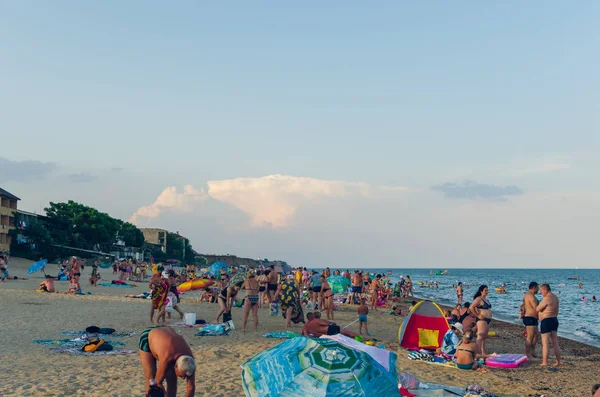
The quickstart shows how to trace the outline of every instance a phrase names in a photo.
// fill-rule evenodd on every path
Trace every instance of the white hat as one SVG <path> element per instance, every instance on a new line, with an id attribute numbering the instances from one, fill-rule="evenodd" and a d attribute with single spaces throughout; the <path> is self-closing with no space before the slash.
<path id="1" fill-rule="evenodd" d="M 452 325 L 451 326 L 451 327 L 457 330 L 458 330 L 461 335 L 464 333 L 463 329 L 463 325 L 460 323 L 456 323 Z"/>
<path id="2" fill-rule="evenodd" d="M 162 273 L 162 277 L 165 278 L 169 278 L 169 273 L 167 271 L 163 271 Z"/>

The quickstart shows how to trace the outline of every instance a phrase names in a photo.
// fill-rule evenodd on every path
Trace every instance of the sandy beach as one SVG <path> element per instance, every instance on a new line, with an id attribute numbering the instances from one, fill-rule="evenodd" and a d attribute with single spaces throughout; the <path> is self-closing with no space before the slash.
<path id="1" fill-rule="evenodd" d="M 81 330 L 91 325 L 114 328 L 120 331 L 134 331 L 139 335 L 149 324 L 148 314 L 150 302 L 145 300 L 125 298 L 125 294 L 136 294 L 147 290 L 145 282 L 132 289 L 88 286 L 87 278 L 91 269 L 87 266 L 81 279 L 83 291 L 93 293 L 84 297 L 34 292 L 42 278 L 42 273 L 27 276 L 26 270 L 32 262 L 12 257 L 9 268 L 12 275 L 30 277 L 23 281 L 8 281 L 0 286 L 0 371 L 2 379 L 0 383 L 0 396 L 143 396 L 144 378 L 137 354 L 91 357 L 73 356 L 51 352 L 48 346 L 32 343 L 37 339 L 61 339 L 66 337 L 59 332 Z M 578 397 L 590 395 L 591 385 L 600 381 L 600 349 L 561 338 L 564 365 L 555 373 L 539 367 L 539 360 L 531 360 L 523 366 L 512 370 L 490 368 L 488 373 L 483 374 L 421 363 L 408 360 L 406 351 L 398 350 L 397 333 L 403 319 L 379 312 L 370 314 L 369 327 L 372 334 L 388 348 L 399 353 L 398 367 L 400 373 L 411 373 L 423 381 L 464 387 L 468 384 L 478 383 L 496 393 L 510 393 L 525 396 L 545 393 L 551 396 Z M 267 339 L 262 336 L 268 332 L 285 330 L 282 317 L 271 317 L 266 309 L 260 312 L 259 332 L 241 333 L 241 309 L 233 309 L 233 319 L 238 328 L 227 337 L 195 337 L 195 328 L 176 327 L 188 342 L 198 360 L 197 381 L 197 396 L 243 396 L 240 364 L 263 349 L 278 344 L 281 340 Z M 522 353 L 524 349 L 523 327 L 495 321 L 491 328 L 499 335 L 488 342 L 488 349 L 500 353 Z M 217 304 L 198 303 L 196 293 L 184 294 L 180 307 L 185 312 L 196 312 L 198 318 L 213 322 L 217 311 Z M 335 314 L 337 324 L 344 325 L 356 320 L 355 307 L 341 307 Z M 138 335 L 117 339 L 127 345 L 122 348 L 137 350 Z M 112 271 L 102 270 L 104 281 L 113 280 Z M 56 282 L 57 290 L 66 291 L 68 282 Z M 48 274 L 56 274 L 56 266 L 48 264 L 47 269 Z M 171 322 L 179 322 L 179 316 L 175 313 Z M 180 383 L 178 396 L 184 393 Z M 348 328 L 357 332 L 356 324 Z"/>

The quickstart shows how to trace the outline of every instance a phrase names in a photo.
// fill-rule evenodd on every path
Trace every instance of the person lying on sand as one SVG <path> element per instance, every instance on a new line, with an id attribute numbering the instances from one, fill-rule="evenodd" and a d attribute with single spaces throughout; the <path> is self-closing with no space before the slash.
<path id="1" fill-rule="evenodd" d="M 309 336 L 319 337 L 323 335 L 332 335 L 341 334 L 350 338 L 354 338 L 358 335 L 348 330 L 341 329 L 337 324 L 327 321 L 320 318 L 320 312 L 314 313 L 307 313 L 307 317 L 308 321 L 303 327 L 301 333 L 304 336 Z"/>
<path id="2" fill-rule="evenodd" d="M 167 397 L 175 397 L 177 393 L 177 377 L 186 380 L 186 397 L 192 397 L 195 393 L 195 373 L 196 365 L 191 349 L 183 337 L 171 328 L 163 326 L 154 326 L 148 328 L 141 333 L 139 343 L 139 354 L 146 382 L 146 394 L 150 394 L 151 386 L 156 386 L 164 390 L 163 381 L 167 381 L 166 393 Z"/>

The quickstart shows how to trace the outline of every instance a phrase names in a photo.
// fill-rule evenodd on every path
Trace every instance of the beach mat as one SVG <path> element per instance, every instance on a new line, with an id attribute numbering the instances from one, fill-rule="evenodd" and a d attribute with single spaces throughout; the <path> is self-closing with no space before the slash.
<path id="1" fill-rule="evenodd" d="M 59 347 L 55 348 L 50 348 L 50 350 L 56 353 L 73 355 L 74 356 L 96 356 L 119 355 L 128 355 L 137 353 L 137 350 L 119 349 L 114 349 L 110 351 L 83 352 L 80 347 Z"/>
<path id="2" fill-rule="evenodd" d="M 123 331 L 121 332 L 117 332 L 110 334 L 102 334 L 100 335 L 102 338 L 109 337 L 107 338 L 114 337 L 128 337 L 135 336 L 137 332 L 129 331 Z M 62 335 L 73 336 L 79 336 L 87 334 L 88 333 L 84 330 L 80 331 L 62 331 L 61 333 Z"/>
<path id="3" fill-rule="evenodd" d="M 34 343 L 42 345 L 47 345 L 63 347 L 77 347 L 81 348 L 88 340 L 78 339 L 75 340 L 71 339 L 62 339 L 60 340 L 33 340 Z M 125 345 L 125 343 L 117 341 L 111 341 L 110 344 L 115 346 L 120 345 Z"/>
<path id="4" fill-rule="evenodd" d="M 421 389 L 411 390 L 409 391 L 419 397 L 458 397 L 457 396 L 463 397 L 467 393 L 465 388 L 458 387 L 439 384 L 426 383 L 424 384 L 429 388 L 425 389 Z M 513 394 L 508 395 L 504 394 L 498 394 L 494 393 L 495 396 L 500 397 L 519 397 L 519 395 Z"/>
<path id="5" fill-rule="evenodd" d="M 106 282 L 101 282 L 100 285 L 106 287 L 114 287 L 127 288 L 131 288 L 131 285 L 115 284 L 110 283 Z"/>
<path id="6" fill-rule="evenodd" d="M 300 337 L 301 335 L 296 333 L 290 332 L 271 332 L 266 334 L 265 333 L 265 338 L 288 339 L 294 338 L 296 337 Z"/>

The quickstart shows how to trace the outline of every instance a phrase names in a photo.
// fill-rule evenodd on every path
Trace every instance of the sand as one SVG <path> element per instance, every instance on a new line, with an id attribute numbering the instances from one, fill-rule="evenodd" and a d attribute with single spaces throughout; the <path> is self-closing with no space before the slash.
<path id="1" fill-rule="evenodd" d="M 83 292 L 91 291 L 92 295 L 78 296 L 34 292 L 42 278 L 41 272 L 24 281 L 8 281 L 0 286 L 0 396 L 142 396 L 144 379 L 137 354 L 121 356 L 84 357 L 53 353 L 45 346 L 33 343 L 33 339 L 61 339 L 60 331 L 77 330 L 93 325 L 140 333 L 149 325 L 149 300 L 124 298 L 126 293 L 139 293 L 146 290 L 145 284 L 129 289 L 89 286 L 86 282 L 91 269 L 87 267 L 82 275 Z M 600 349 L 569 340 L 560 339 L 565 363 L 556 373 L 539 367 L 539 360 L 532 360 L 517 369 L 493 369 L 483 374 L 421 363 L 408 360 L 406 351 L 399 350 L 399 371 L 411 373 L 423 381 L 460 386 L 477 383 L 497 393 L 510 393 L 525 396 L 545 393 L 551 396 L 578 397 L 591 395 L 591 385 L 600 381 Z M 233 309 L 233 319 L 238 328 L 228 337 L 196 337 L 192 328 L 175 328 L 186 338 L 198 360 L 196 396 L 243 396 L 240 364 L 263 349 L 278 344 L 280 340 L 266 339 L 263 335 L 268 332 L 285 330 L 282 317 L 271 317 L 266 309 L 260 312 L 259 332 L 241 333 L 241 309 Z M 500 353 L 523 353 L 524 347 L 523 328 L 512 324 L 496 322 L 491 327 L 500 336 L 489 340 L 488 349 Z M 398 351 L 397 333 L 403 319 L 380 313 L 372 313 L 369 318 L 369 329 L 374 336 L 392 350 Z M 196 292 L 184 295 L 180 306 L 184 312 L 196 312 L 198 318 L 214 321 L 218 305 L 197 302 Z M 32 262 L 12 257 L 9 268 L 12 275 L 26 276 L 26 270 Z M 356 319 L 355 308 L 343 307 L 335 313 L 337 324 L 344 325 Z M 127 344 L 126 348 L 137 350 L 138 336 L 117 339 Z M 100 270 L 106 281 L 113 280 L 112 270 Z M 56 282 L 57 289 L 66 291 L 68 282 Z M 56 265 L 48 265 L 47 272 L 56 275 Z M 178 397 L 184 395 L 183 384 L 180 380 Z M 176 312 L 171 323 L 180 321 Z M 348 328 L 357 332 L 356 324 Z"/>

